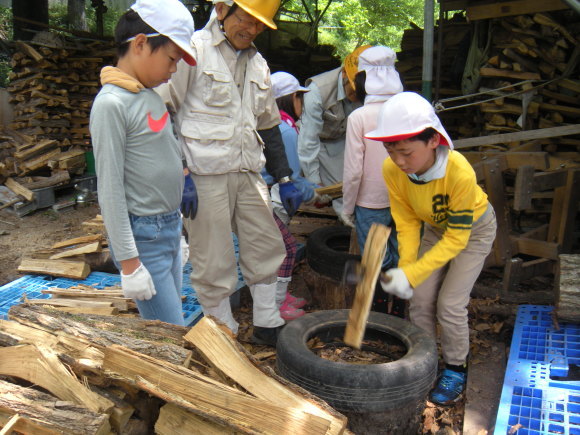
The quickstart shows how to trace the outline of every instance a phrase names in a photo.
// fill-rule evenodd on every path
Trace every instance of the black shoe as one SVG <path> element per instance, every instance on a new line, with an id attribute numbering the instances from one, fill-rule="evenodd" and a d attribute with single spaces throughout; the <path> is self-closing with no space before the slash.
<path id="1" fill-rule="evenodd" d="M 270 328 L 254 326 L 253 330 L 253 334 L 251 340 L 254 344 L 265 345 L 273 347 L 276 347 L 278 337 L 282 329 L 286 325 L 281 325 L 281 326 Z"/>

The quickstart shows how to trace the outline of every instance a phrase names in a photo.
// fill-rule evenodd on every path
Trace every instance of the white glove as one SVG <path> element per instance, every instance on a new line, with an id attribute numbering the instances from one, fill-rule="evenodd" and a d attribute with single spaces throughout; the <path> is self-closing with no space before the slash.
<path id="1" fill-rule="evenodd" d="M 388 293 L 392 294 L 402 299 L 410 299 L 413 295 L 413 290 L 405 274 L 401 268 L 395 268 L 389 270 L 383 275 L 380 278 L 380 282 L 383 290 Z"/>
<path id="2" fill-rule="evenodd" d="M 132 273 L 128 275 L 121 273 L 121 283 L 124 297 L 140 301 L 149 300 L 156 294 L 156 291 L 150 274 L 143 264 L 141 263 L 137 269 Z"/>
<path id="3" fill-rule="evenodd" d="M 189 258 L 189 246 L 185 238 L 186 237 L 182 235 L 180 240 L 181 256 L 182 267 L 185 266 L 185 265 Z"/>
<path id="4" fill-rule="evenodd" d="M 354 215 L 352 214 L 347 214 L 343 212 L 341 212 L 339 217 L 340 221 L 342 221 L 343 224 L 352 228 L 356 227 L 355 226 L 354 221 Z"/>
<path id="5" fill-rule="evenodd" d="M 306 203 L 308 205 L 314 205 L 315 207 L 320 208 L 327 206 L 328 204 L 332 202 L 332 198 L 330 195 L 324 194 L 320 194 L 316 192 L 314 192 L 314 194 L 311 200 Z"/>

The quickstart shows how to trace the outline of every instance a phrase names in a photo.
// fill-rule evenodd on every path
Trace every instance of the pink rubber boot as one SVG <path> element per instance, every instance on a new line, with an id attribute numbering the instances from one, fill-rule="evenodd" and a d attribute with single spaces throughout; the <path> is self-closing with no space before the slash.
<path id="1" fill-rule="evenodd" d="M 287 304 L 295 308 L 300 308 L 304 307 L 307 303 L 308 302 L 304 299 L 295 297 L 288 292 L 287 293 L 283 304 Z"/>
<path id="2" fill-rule="evenodd" d="M 288 321 L 293 320 L 302 316 L 305 314 L 304 310 L 300 309 L 297 308 L 291 305 L 290 305 L 285 301 L 280 308 L 280 315 L 284 320 Z"/>

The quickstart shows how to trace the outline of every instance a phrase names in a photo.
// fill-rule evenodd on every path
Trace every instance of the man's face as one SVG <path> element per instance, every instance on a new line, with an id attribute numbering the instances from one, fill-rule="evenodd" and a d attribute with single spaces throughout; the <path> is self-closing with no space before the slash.
<path id="1" fill-rule="evenodd" d="M 229 7 L 223 3 L 217 3 L 216 8 L 218 19 L 223 21 L 224 30 L 231 45 L 237 50 L 242 50 L 248 48 L 259 34 L 265 29 L 265 24 L 260 21 L 239 7 L 230 15 L 224 19 L 227 14 Z"/>
<path id="2" fill-rule="evenodd" d="M 342 82 L 347 99 L 351 101 L 352 102 L 356 102 L 357 100 L 356 94 L 355 90 L 348 79 L 348 77 L 344 68 L 342 70 Z"/>

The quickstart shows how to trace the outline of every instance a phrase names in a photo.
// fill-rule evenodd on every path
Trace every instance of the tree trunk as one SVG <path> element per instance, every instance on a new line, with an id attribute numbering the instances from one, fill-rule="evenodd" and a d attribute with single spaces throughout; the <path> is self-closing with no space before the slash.
<path id="1" fill-rule="evenodd" d="M 86 20 L 85 7 L 85 0 L 68 0 L 67 12 L 69 27 L 70 29 L 84 31 L 88 31 L 88 28 Z"/>
<path id="2" fill-rule="evenodd" d="M 14 40 L 31 40 L 37 31 L 46 30 L 49 22 L 48 5 L 48 0 L 12 0 L 13 20 Z"/>

